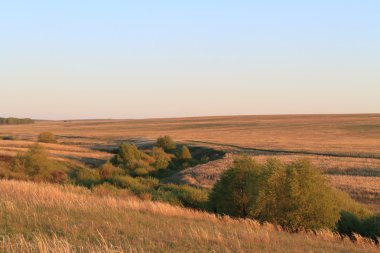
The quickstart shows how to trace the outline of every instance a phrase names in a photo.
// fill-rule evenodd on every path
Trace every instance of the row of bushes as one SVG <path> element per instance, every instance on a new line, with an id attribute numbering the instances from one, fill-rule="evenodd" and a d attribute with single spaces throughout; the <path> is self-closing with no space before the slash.
<path id="1" fill-rule="evenodd" d="M 124 143 L 119 146 L 117 153 L 111 160 L 112 164 L 128 172 L 128 174 L 135 176 L 145 176 L 152 175 L 159 170 L 170 168 L 173 169 L 179 169 L 187 167 L 193 164 L 194 161 L 189 148 L 184 145 L 177 147 L 177 144 L 168 136 L 158 138 L 156 145 L 150 150 L 145 151 L 139 150 L 135 144 Z"/>
<path id="2" fill-rule="evenodd" d="M 11 117 L 9 118 L 0 118 L 0 124 L 10 124 L 8 125 L 17 124 L 31 124 L 35 122 L 32 119 L 28 118 L 17 118 Z"/>
<path id="3" fill-rule="evenodd" d="M 64 184 L 74 184 L 87 187 L 91 189 L 100 187 L 108 184 L 108 188 L 113 187 L 118 189 L 127 190 L 140 198 L 166 202 L 180 206 L 201 209 L 205 209 L 208 198 L 207 191 L 188 186 L 180 186 L 172 184 L 161 184 L 158 179 L 150 177 L 134 177 L 128 174 L 128 171 L 114 166 L 110 163 L 105 164 L 99 168 L 95 169 L 73 166 L 65 163 L 50 159 L 46 150 L 40 144 L 35 144 L 25 153 L 19 153 L 12 161 L 8 169 L 0 169 L 0 178 L 17 179 L 50 182 Z"/>

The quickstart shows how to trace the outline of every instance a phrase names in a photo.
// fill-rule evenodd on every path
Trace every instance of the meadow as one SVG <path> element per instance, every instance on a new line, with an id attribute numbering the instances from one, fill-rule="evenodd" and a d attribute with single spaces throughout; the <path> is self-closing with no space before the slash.
<path id="1" fill-rule="evenodd" d="M 0 204 L 0 234 L 4 236 L 0 240 L 0 252 L 50 252 L 55 253 L 68 252 L 107 252 L 111 253 L 132 252 L 349 252 L 378 252 L 378 247 L 368 240 L 357 236 L 358 241 L 354 243 L 347 238 L 343 239 L 338 235 L 328 231 L 320 231 L 316 233 L 288 233 L 279 228 L 269 224 L 262 225 L 252 220 L 239 220 L 226 217 L 222 218 L 211 214 L 173 206 L 168 204 L 146 201 L 130 198 L 126 199 L 118 197 L 102 196 L 81 187 L 65 186 L 37 183 L 0 180 L 1 199 Z"/>
<path id="2" fill-rule="evenodd" d="M 33 124 L 25 125 L 0 125 L 0 136 L 17 136 L 20 141 L 0 141 L 0 156 L 12 156 L 18 151 L 24 150 L 36 140 L 39 133 L 49 131 L 59 136 L 59 144 L 45 144 L 52 154 L 61 159 L 70 159 L 96 165 L 100 164 L 111 156 L 106 152 L 115 148 L 121 142 L 128 141 L 142 145 L 152 143 L 158 136 L 169 135 L 178 141 L 192 145 L 205 146 L 232 153 L 248 153 L 254 155 L 256 159 L 262 160 L 272 156 L 276 156 L 285 161 L 290 161 L 299 157 L 307 157 L 318 167 L 330 175 L 367 176 L 369 181 L 375 181 L 380 174 L 380 114 L 363 114 L 361 115 L 299 115 L 253 116 L 206 117 L 194 118 L 160 119 L 126 120 L 37 121 Z M 374 206 L 380 206 L 380 199 L 376 197 L 371 200 Z M 352 193 L 354 189 L 348 189 L 349 183 L 345 189 Z M 344 177 L 349 181 L 352 177 Z M 203 169 L 202 173 L 209 173 Z M 362 200 L 368 204 L 368 200 Z"/>
<path id="3" fill-rule="evenodd" d="M 159 136 L 170 135 L 179 143 L 189 146 L 196 157 L 206 153 L 212 160 L 165 175 L 161 182 L 187 185 L 210 190 L 222 172 L 229 168 L 236 155 L 247 154 L 259 162 L 275 157 L 286 163 L 302 158 L 308 159 L 318 169 L 322 171 L 331 184 L 363 204 L 375 213 L 380 213 L 380 114 L 363 115 L 302 115 L 210 117 L 167 119 L 122 120 L 36 121 L 32 124 L 22 125 L 0 125 L 0 140 L 0 169 L 5 168 L 19 152 L 25 152 L 36 142 L 41 132 L 52 132 L 58 137 L 58 143 L 40 143 L 54 160 L 81 167 L 97 168 L 113 157 L 119 145 L 125 142 L 133 143 L 143 149 L 150 149 Z M 334 252 L 371 252 L 379 249 L 362 237 L 354 244 L 347 239 L 342 240 L 338 235 L 328 232 L 290 234 L 269 224 L 261 225 L 254 221 L 219 218 L 211 214 L 152 201 L 151 196 L 141 195 L 139 199 L 128 192 L 113 193 L 108 190 L 96 189 L 90 190 L 79 187 L 9 181 L 0 181 L 2 224 L 0 251 L 22 252 L 175 252 L 192 250 L 198 252 L 247 252 L 251 251 L 270 252 Z"/>

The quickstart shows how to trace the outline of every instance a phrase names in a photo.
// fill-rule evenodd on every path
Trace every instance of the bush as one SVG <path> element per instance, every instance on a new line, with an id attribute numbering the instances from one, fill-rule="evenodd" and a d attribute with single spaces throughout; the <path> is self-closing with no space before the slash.
<path id="1" fill-rule="evenodd" d="M 340 212 L 346 208 L 351 208 L 358 213 L 363 212 L 364 208 L 360 207 L 345 195 L 342 194 L 337 190 L 330 187 L 318 170 L 312 167 L 311 163 L 305 160 L 299 160 L 290 164 L 286 165 L 275 159 L 269 160 L 263 165 L 257 165 L 251 158 L 245 157 L 235 161 L 233 167 L 222 174 L 221 178 L 214 186 L 210 199 L 211 208 L 220 213 L 240 217 L 247 217 L 280 225 L 292 231 L 296 231 L 300 229 L 315 230 L 326 228 L 334 228 L 340 217 Z"/>
<path id="2" fill-rule="evenodd" d="M 362 235 L 373 239 L 378 243 L 380 241 L 378 241 L 380 237 L 380 215 L 374 215 L 376 216 L 369 217 L 364 220 L 362 224 L 362 230 L 360 234 Z"/>
<path id="3" fill-rule="evenodd" d="M 4 136 L 0 138 L 0 139 L 5 140 L 17 140 L 17 136 L 13 136 L 9 135 L 10 136 Z"/>
<path id="4" fill-rule="evenodd" d="M 354 232 L 355 233 L 359 234 L 362 230 L 362 223 L 360 219 L 355 215 L 351 213 L 346 211 L 342 211 L 340 215 L 340 218 L 338 222 L 337 221 L 336 230 L 341 234 L 343 234 L 348 236 L 353 239 Z"/>
<path id="5" fill-rule="evenodd" d="M 39 142 L 48 143 L 57 143 L 57 138 L 53 133 L 49 132 L 44 132 L 40 134 L 39 133 L 38 140 Z"/>
<path id="6" fill-rule="evenodd" d="M 25 175 L 31 179 L 38 181 L 42 181 L 57 182 L 62 183 L 66 181 L 67 177 L 67 168 L 60 163 L 49 158 L 47 151 L 43 147 L 38 144 L 34 144 L 26 153 L 19 153 L 12 161 L 11 166 L 11 170 L 17 173 L 21 173 Z"/>
<path id="7" fill-rule="evenodd" d="M 119 197 L 124 198 L 134 196 L 133 192 L 132 194 L 128 189 L 120 189 L 108 183 L 103 183 L 92 188 L 92 192 L 97 195 L 102 196 L 108 196 Z"/>
<path id="8" fill-rule="evenodd" d="M 150 163 L 154 163 L 154 158 L 151 157 L 147 154 L 141 151 L 133 144 L 122 143 L 119 147 L 117 156 L 116 154 L 111 161 L 114 165 L 119 166 L 123 167 L 122 168 L 130 171 L 139 168 L 143 168 L 150 169 Z"/>
<path id="9" fill-rule="evenodd" d="M 208 201 L 208 195 L 207 191 L 189 186 L 185 185 L 180 186 L 173 184 L 168 184 L 160 186 L 155 196 L 154 195 L 154 200 L 164 201 L 173 204 L 180 205 L 186 207 L 198 209 L 205 209 Z"/>
<path id="10" fill-rule="evenodd" d="M 362 236 L 367 237 L 372 239 L 378 243 L 378 239 L 380 236 L 380 215 L 374 216 L 368 216 L 362 219 L 356 215 L 352 213 L 348 212 L 341 212 L 341 217 L 337 224 L 336 228 L 339 233 L 345 235 L 349 236 L 351 239 L 355 240 L 354 234 L 359 234 Z"/>
<path id="11" fill-rule="evenodd" d="M 127 189 L 131 190 L 134 193 L 138 195 L 145 193 L 149 193 L 153 191 L 159 184 L 159 180 L 152 178 L 145 178 L 137 177 L 139 178 L 134 178 L 130 176 L 118 176 L 109 180 L 108 181 L 108 182 L 120 188 Z"/>
<path id="12" fill-rule="evenodd" d="M 171 155 L 167 154 L 163 149 L 158 147 L 154 147 L 152 151 L 152 155 L 155 160 L 154 164 L 153 166 L 157 169 L 165 169 L 170 165 L 171 159 Z"/>
<path id="13" fill-rule="evenodd" d="M 190 161 L 192 158 L 192 156 L 188 147 L 186 146 L 182 146 L 181 150 L 178 155 L 178 159 L 182 161 Z"/>
<path id="14" fill-rule="evenodd" d="M 159 137 L 157 140 L 157 144 L 156 142 L 157 147 L 161 147 L 162 148 L 167 152 L 172 151 L 176 149 L 176 144 L 170 136 L 165 136 L 163 137 Z"/>
<path id="15" fill-rule="evenodd" d="M 115 167 L 110 163 L 105 163 L 104 165 L 100 167 L 98 172 L 101 179 L 106 179 L 114 177 L 118 175 L 122 174 L 122 170 L 119 168 Z"/>
<path id="16" fill-rule="evenodd" d="M 200 163 L 205 163 L 209 162 L 210 158 L 206 155 L 205 155 L 203 156 L 202 156 L 200 160 L 202 162 Z"/>
<path id="17" fill-rule="evenodd" d="M 77 184 L 90 188 L 99 183 L 100 183 L 100 178 L 99 174 L 96 170 L 87 168 L 81 168 L 77 170 L 76 175 L 76 180 Z"/>
<path id="18" fill-rule="evenodd" d="M 134 176 L 143 177 L 147 176 L 149 175 L 149 171 L 147 169 L 143 168 L 138 168 L 134 170 L 133 173 Z"/>

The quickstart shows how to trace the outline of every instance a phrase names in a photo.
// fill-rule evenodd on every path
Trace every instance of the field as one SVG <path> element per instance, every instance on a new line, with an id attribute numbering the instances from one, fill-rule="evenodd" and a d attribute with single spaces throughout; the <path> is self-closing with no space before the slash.
<path id="1" fill-rule="evenodd" d="M 166 204 L 137 200 L 132 198 L 124 199 L 113 197 L 102 197 L 88 190 L 81 188 L 11 181 L 0 181 L 0 191 L 2 195 L 0 203 L 0 234 L 8 235 L 0 239 L 0 252 L 7 252 L 127 252 L 307 252 L 377 252 L 378 247 L 362 238 L 358 238 L 360 242 L 354 243 L 347 239 L 342 240 L 339 236 L 327 231 L 322 231 L 316 234 L 303 233 L 291 234 L 269 225 L 261 225 L 254 221 L 244 220 L 234 220 L 227 218 L 222 219 L 210 214 L 184 209 Z"/>
<path id="2" fill-rule="evenodd" d="M 380 191 L 377 186 L 380 175 L 380 114 L 365 114 L 361 115 L 293 115 L 271 116 L 243 116 L 161 119 L 129 120 L 44 121 L 38 121 L 34 124 L 26 125 L 0 125 L 0 136 L 14 135 L 18 137 L 19 141 L 0 141 L 0 156 L 5 157 L 14 155 L 18 151 L 24 150 L 36 140 L 39 133 L 49 131 L 59 136 L 59 144 L 44 144 L 57 159 L 73 160 L 92 165 L 99 165 L 110 157 L 109 151 L 113 149 L 121 142 L 128 141 L 142 145 L 152 143 L 158 136 L 169 135 L 179 141 L 193 145 L 204 146 L 231 153 L 249 153 L 259 160 L 264 160 L 270 157 L 277 157 L 285 161 L 291 161 L 298 158 L 308 158 L 319 168 L 328 174 L 334 184 L 343 189 L 360 201 L 370 206 L 374 210 L 380 213 Z M 219 165 L 223 166 L 224 161 L 216 161 L 218 165 L 213 167 L 206 165 L 197 171 L 202 174 L 212 174 Z M 351 183 L 354 176 L 364 177 L 360 186 Z M 193 173 L 186 176 L 187 180 L 194 181 L 198 175 Z M 199 183 L 207 187 L 217 179 L 218 172 L 209 183 Z M 335 177 L 331 175 L 345 175 L 340 177 Z M 335 179 L 339 178 L 339 184 Z"/>
<path id="3" fill-rule="evenodd" d="M 209 162 L 185 169 L 167 177 L 163 181 L 189 185 L 211 189 L 221 173 L 231 165 L 235 154 L 248 154 L 261 162 L 274 157 L 286 162 L 307 158 L 328 178 L 332 185 L 344 191 L 376 213 L 380 213 L 380 114 L 362 115 L 302 115 L 209 117 L 197 118 L 128 120 L 37 121 L 32 125 L 0 125 L 0 136 L 13 136 L 16 140 L 0 140 L 0 168 L 7 165 L 17 153 L 25 151 L 34 143 L 41 132 L 52 132 L 58 136 L 58 144 L 42 144 L 54 159 L 76 164 L 98 167 L 113 156 L 112 152 L 121 142 L 132 142 L 141 147 L 149 147 L 159 136 L 170 135 L 177 141 L 189 145 L 193 151 L 201 150 L 214 159 Z M 371 252 L 379 249 L 366 242 L 352 243 L 328 232 L 322 232 L 317 235 L 304 233 L 290 234 L 268 225 L 260 225 L 252 221 L 221 219 L 213 215 L 147 201 L 143 202 L 129 195 L 121 197 L 69 186 L 65 187 L 12 181 L 0 181 L 0 204 L 1 218 L 0 235 L 9 235 L 0 241 L 0 251 L 11 252 L 47 252 L 46 248 L 52 248 L 54 252 L 88 251 L 97 252 L 182 252 L 191 250 L 197 252 L 247 252 L 251 251 L 270 252 Z"/>

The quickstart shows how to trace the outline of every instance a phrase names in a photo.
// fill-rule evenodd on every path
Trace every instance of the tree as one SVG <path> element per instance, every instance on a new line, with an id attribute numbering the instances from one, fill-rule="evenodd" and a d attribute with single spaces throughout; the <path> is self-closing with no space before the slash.
<path id="1" fill-rule="evenodd" d="M 39 133 L 38 140 L 39 142 L 48 143 L 57 143 L 57 138 L 53 133 L 49 132 L 44 132 L 40 134 Z"/>
<path id="2" fill-rule="evenodd" d="M 325 179 L 318 170 L 313 167 L 309 161 L 305 160 L 299 160 L 289 164 L 285 164 L 276 159 L 269 160 L 264 164 L 259 165 L 250 158 L 246 157 L 235 160 L 234 166 L 223 173 L 218 181 L 213 188 L 210 199 L 211 208 L 215 208 L 218 213 L 226 214 L 238 217 L 247 217 L 280 225 L 292 231 L 296 231 L 300 229 L 315 230 L 325 228 L 329 228 L 333 229 L 340 217 L 340 212 L 344 210 L 358 213 L 363 212 L 364 209 L 346 195 L 341 194 L 339 191 L 329 186 Z"/>
<path id="3" fill-rule="evenodd" d="M 0 118 L 0 124 L 7 124 L 11 125 L 16 124 L 31 124 L 35 122 L 33 120 L 29 118 L 25 118 L 23 119 L 11 117 L 12 118 Z"/>
<path id="4" fill-rule="evenodd" d="M 159 137 L 157 140 L 157 144 L 156 142 L 157 147 L 161 147 L 162 148 L 167 152 L 172 151 L 176 149 L 176 144 L 170 136 L 162 136 L 164 137 Z"/>
<path id="5" fill-rule="evenodd" d="M 178 155 L 178 159 L 184 161 L 188 161 L 192 159 L 192 156 L 190 151 L 188 147 L 186 146 L 182 146 L 180 153 Z"/>
<path id="6" fill-rule="evenodd" d="M 327 183 L 318 170 L 312 167 L 311 163 L 305 160 L 299 160 L 288 165 L 284 165 L 279 162 L 271 164 L 264 172 L 263 181 L 259 191 L 259 195 L 255 203 L 251 206 L 250 215 L 254 218 L 263 221 L 268 221 L 285 227 L 293 231 L 295 231 L 301 228 L 313 230 L 325 228 L 334 228 L 340 216 L 340 209 L 334 197 L 334 191 Z"/>
<path id="7" fill-rule="evenodd" d="M 236 217 L 247 217 L 249 209 L 250 195 L 249 191 L 250 181 L 254 179 L 254 175 L 256 175 L 259 168 L 254 160 L 246 156 L 241 158 L 234 160 L 233 167 L 225 171 L 221 176 L 218 182 L 214 186 L 210 195 L 210 206 L 213 211 L 221 214 L 225 214 Z"/>

